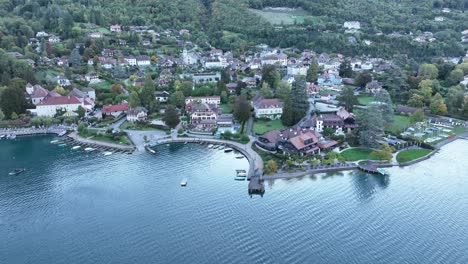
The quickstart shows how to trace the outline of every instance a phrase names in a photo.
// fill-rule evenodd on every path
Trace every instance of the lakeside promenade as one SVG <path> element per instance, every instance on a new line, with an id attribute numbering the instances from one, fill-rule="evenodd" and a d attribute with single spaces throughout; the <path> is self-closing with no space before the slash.
<path id="1" fill-rule="evenodd" d="M 55 134 L 55 135 L 62 136 L 66 134 L 68 129 L 72 129 L 70 127 L 64 126 L 52 126 L 50 127 L 26 128 L 18 128 L 4 129 L 0 129 L 0 135 L 4 135 L 6 136 L 10 135 L 19 136 L 38 135 Z"/>

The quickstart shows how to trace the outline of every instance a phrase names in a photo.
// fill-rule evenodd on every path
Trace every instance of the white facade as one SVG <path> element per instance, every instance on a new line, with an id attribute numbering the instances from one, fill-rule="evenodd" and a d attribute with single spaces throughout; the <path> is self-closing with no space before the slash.
<path id="1" fill-rule="evenodd" d="M 289 65 L 287 68 L 287 74 L 290 75 L 300 75 L 304 76 L 308 74 L 307 73 L 308 67 L 304 65 Z"/>
<path id="2" fill-rule="evenodd" d="M 357 29 L 357 30 L 361 28 L 360 22 L 356 21 L 348 21 L 344 23 L 344 28 L 349 29 Z"/>
<path id="3" fill-rule="evenodd" d="M 135 57 L 125 57 L 124 60 L 127 65 L 131 66 L 135 66 L 137 65 L 137 61 Z"/>
<path id="4" fill-rule="evenodd" d="M 218 96 L 210 96 L 208 97 L 189 97 L 185 99 L 185 104 L 192 102 L 197 102 L 210 104 L 214 104 L 218 106 L 221 102 L 220 101 L 220 97 Z"/>
<path id="5" fill-rule="evenodd" d="M 254 109 L 255 117 L 258 118 L 278 119 L 280 118 L 283 112 L 283 110 L 281 107 L 265 108 L 257 108 L 254 104 Z"/>
<path id="6" fill-rule="evenodd" d="M 53 117 L 56 115 L 57 111 L 58 110 L 62 109 L 66 112 L 72 112 L 77 111 L 79 106 L 80 106 L 84 107 L 79 103 L 75 103 L 77 104 L 71 104 L 51 105 L 39 105 L 36 107 L 36 111 L 38 116 Z"/>

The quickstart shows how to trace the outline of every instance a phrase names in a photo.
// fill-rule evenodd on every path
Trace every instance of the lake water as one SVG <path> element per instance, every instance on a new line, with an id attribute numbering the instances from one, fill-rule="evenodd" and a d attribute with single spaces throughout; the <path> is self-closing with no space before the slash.
<path id="1" fill-rule="evenodd" d="M 248 196 L 247 182 L 233 181 L 235 169 L 248 169 L 247 159 L 235 159 L 236 155 L 198 145 L 175 145 L 159 147 L 157 155 L 144 154 L 115 154 L 105 157 L 98 153 L 89 154 L 50 144 L 51 137 L 26 137 L 12 141 L 0 140 L 0 263 L 468 263 L 468 141 L 459 140 L 446 146 L 431 159 L 409 167 L 389 169 L 391 176 L 386 178 L 361 173 L 357 171 L 318 175 L 301 179 L 281 180 L 267 183 L 265 196 Z M 26 167 L 26 173 L 14 176 L 7 175 L 11 168 Z M 188 178 L 188 187 L 179 187 L 182 178 Z"/>

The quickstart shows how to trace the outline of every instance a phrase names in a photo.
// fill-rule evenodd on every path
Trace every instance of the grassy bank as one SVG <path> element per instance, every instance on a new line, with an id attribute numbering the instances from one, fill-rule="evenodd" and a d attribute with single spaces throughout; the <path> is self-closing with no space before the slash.
<path id="1" fill-rule="evenodd" d="M 378 158 L 373 155 L 372 154 L 373 150 L 372 149 L 362 148 L 351 148 L 353 149 L 348 149 L 342 152 L 341 151 L 341 156 L 347 161 L 370 160 L 378 160 Z"/>
<path id="2" fill-rule="evenodd" d="M 262 135 L 267 132 L 269 131 L 283 128 L 283 123 L 282 125 L 281 120 L 255 120 L 253 126 L 253 133 L 257 135 Z"/>
<path id="3" fill-rule="evenodd" d="M 397 154 L 396 158 L 399 163 L 403 163 L 415 160 L 419 158 L 423 157 L 427 155 L 432 151 L 428 149 L 409 149 L 411 150 L 406 150 L 401 152 Z"/>

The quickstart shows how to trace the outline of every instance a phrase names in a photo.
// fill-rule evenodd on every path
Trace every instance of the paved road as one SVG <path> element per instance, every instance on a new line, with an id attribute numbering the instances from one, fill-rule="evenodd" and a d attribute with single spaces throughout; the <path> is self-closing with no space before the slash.
<path id="1" fill-rule="evenodd" d="M 128 136 L 135 145 L 139 151 L 144 151 L 144 146 L 146 142 L 144 141 L 145 135 L 148 141 L 160 139 L 168 137 L 170 135 L 167 135 L 165 131 L 157 130 L 139 131 L 141 130 L 125 130 Z"/>

